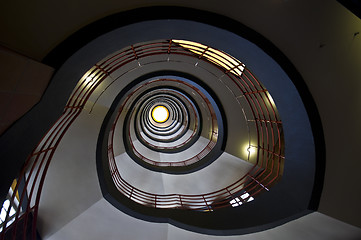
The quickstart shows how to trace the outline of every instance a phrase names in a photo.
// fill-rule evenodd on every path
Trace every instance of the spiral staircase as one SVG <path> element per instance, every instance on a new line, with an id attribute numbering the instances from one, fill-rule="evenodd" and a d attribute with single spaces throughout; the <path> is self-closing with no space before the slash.
<path id="1" fill-rule="evenodd" d="M 226 238 L 231 235 L 253 234 L 280 226 L 291 220 L 301 222 L 317 209 L 320 195 L 319 182 L 323 175 L 320 160 L 319 137 L 315 137 L 315 118 L 310 116 L 310 105 L 304 106 L 305 96 L 300 93 L 301 79 L 291 78 L 288 70 L 252 42 L 260 36 L 243 26 L 244 36 L 211 25 L 189 20 L 166 19 L 142 21 L 120 27 L 97 37 L 68 58 L 55 74 L 43 101 L 54 98 L 59 100 L 57 117 L 27 159 L 8 196 L 9 203 L 0 235 L 0 239 L 113 239 L 125 229 L 137 226 L 152 239 L 169 239 L 169 229 L 179 237 L 181 231 L 191 232 L 195 238 L 212 237 Z M 45 112 L 50 106 L 39 105 L 39 112 Z"/>

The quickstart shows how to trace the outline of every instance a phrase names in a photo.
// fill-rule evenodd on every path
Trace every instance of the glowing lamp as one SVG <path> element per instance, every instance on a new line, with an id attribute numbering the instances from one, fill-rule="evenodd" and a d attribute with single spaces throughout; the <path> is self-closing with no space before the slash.
<path id="1" fill-rule="evenodd" d="M 167 108 L 163 106 L 156 106 L 152 111 L 152 116 L 153 120 L 157 122 L 158 123 L 163 123 L 168 120 L 169 116 L 169 112 Z"/>

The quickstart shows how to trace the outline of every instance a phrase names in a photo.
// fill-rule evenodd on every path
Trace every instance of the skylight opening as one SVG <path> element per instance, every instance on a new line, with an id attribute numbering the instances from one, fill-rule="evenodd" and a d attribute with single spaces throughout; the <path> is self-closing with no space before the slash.
<path id="1" fill-rule="evenodd" d="M 153 120 L 159 123 L 163 123 L 168 120 L 169 116 L 169 112 L 167 108 L 163 106 L 156 106 L 152 111 L 152 116 Z"/>

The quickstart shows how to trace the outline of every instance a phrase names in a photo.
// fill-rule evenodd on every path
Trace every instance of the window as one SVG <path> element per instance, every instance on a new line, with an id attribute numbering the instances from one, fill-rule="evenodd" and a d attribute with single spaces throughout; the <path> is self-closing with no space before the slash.
<path id="1" fill-rule="evenodd" d="M 249 195 L 250 194 L 246 192 L 246 193 L 243 194 L 239 197 L 237 197 L 230 201 L 230 203 L 232 206 L 233 207 L 237 207 L 242 205 L 243 203 L 253 201 L 254 199 L 253 197 Z"/>
<path id="2" fill-rule="evenodd" d="M 19 207 L 19 198 L 18 191 L 17 191 L 13 201 L 13 203 L 11 203 L 12 196 L 14 193 L 15 187 L 17 183 L 17 182 L 15 179 L 12 185 L 9 190 L 9 192 L 5 201 L 3 202 L 0 214 L 0 232 L 3 230 L 7 215 L 8 215 L 8 217 L 6 227 L 12 224 L 15 220 L 15 216 L 16 212 Z"/>

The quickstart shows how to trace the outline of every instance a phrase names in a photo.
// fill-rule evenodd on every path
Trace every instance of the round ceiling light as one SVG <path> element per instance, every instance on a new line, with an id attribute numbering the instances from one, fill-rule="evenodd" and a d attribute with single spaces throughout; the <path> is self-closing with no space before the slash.
<path id="1" fill-rule="evenodd" d="M 153 120 L 159 123 L 163 123 L 168 120 L 169 116 L 169 112 L 167 108 L 163 106 L 156 106 L 152 111 L 152 116 Z"/>

